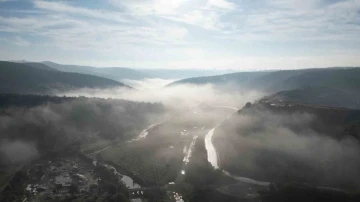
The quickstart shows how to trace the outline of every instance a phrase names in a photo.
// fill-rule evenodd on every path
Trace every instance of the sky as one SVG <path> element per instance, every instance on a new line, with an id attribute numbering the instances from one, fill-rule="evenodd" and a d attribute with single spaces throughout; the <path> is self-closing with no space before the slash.
<path id="1" fill-rule="evenodd" d="M 107 67 L 201 69 L 232 69 L 240 71 L 278 69 L 289 69 L 343 66 L 360 66 L 360 0 L 64 0 L 60 1 L 54 0 L 0 0 L 0 60 L 51 61 L 64 64 L 74 64 Z"/>

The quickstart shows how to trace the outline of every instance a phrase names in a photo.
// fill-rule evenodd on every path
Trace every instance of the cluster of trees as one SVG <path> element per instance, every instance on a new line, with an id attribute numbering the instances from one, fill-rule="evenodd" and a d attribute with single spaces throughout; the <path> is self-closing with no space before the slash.
<path id="1" fill-rule="evenodd" d="M 20 170 L 14 174 L 11 180 L 8 184 L 4 189 L 5 190 L 1 190 L 2 192 L 0 196 L 0 202 L 19 201 L 21 201 L 23 196 L 25 192 L 25 186 L 24 184 L 27 179 L 27 176 L 26 171 L 22 170 Z"/>
<path id="2" fill-rule="evenodd" d="M 71 101 L 77 99 L 73 97 L 62 97 L 45 95 L 25 94 L 24 95 L 18 94 L 0 94 L 0 109 L 5 109 L 11 107 L 24 107 L 28 108 L 43 105 L 49 103 L 59 104 L 67 101 Z"/>
<path id="3" fill-rule="evenodd" d="M 270 185 L 270 190 L 264 190 L 260 192 L 260 197 L 262 202 L 302 202 L 306 201 L 327 202 L 353 202 L 360 201 L 360 193 L 348 193 L 341 191 L 322 188 L 317 188 L 309 185 L 290 183 L 285 184 L 274 184 Z"/>
<path id="4" fill-rule="evenodd" d="M 130 201 L 129 199 L 128 190 L 124 184 L 119 181 L 119 179 L 113 172 L 101 165 L 97 165 L 94 171 L 95 171 L 96 175 L 101 179 L 98 183 L 99 187 L 99 195 L 103 195 L 103 193 L 107 193 L 106 199 L 103 201 L 119 202 L 117 201 L 126 202 Z"/>

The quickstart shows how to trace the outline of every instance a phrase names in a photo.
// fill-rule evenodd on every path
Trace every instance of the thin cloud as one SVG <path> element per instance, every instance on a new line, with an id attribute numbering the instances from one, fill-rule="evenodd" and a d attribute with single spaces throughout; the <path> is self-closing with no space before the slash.
<path id="1" fill-rule="evenodd" d="M 16 36 L 14 40 L 14 43 L 18 46 L 29 46 L 31 43 L 28 41 L 19 36 Z"/>
<path id="2" fill-rule="evenodd" d="M 314 57 L 310 61 L 317 61 L 311 65 L 327 66 L 329 62 L 327 58 L 334 58 L 333 51 L 337 51 L 336 55 L 342 57 L 334 62 L 345 61 L 342 65 L 354 65 L 353 55 L 358 56 L 360 40 L 358 36 L 360 32 L 360 0 L 331 1 L 321 0 L 261 0 L 257 1 L 249 0 L 236 1 L 230 0 L 176 0 L 172 1 L 154 0 L 113 0 L 103 1 L 98 8 L 94 9 L 80 4 L 76 1 L 49 1 L 39 0 L 32 2 L 32 7 L 18 9 L 14 7 L 0 16 L 0 39 L 8 41 L 9 35 L 20 36 L 24 39 L 37 39 L 36 43 L 30 42 L 29 46 L 35 45 L 41 48 L 51 49 L 53 53 L 53 58 L 41 58 L 37 60 L 54 60 L 65 63 L 83 63 L 90 60 L 87 65 L 101 64 L 110 65 L 110 61 L 122 61 L 117 64 L 123 66 L 129 64 L 139 67 L 146 67 L 150 64 L 154 67 L 163 67 L 202 68 L 207 67 L 224 68 L 235 68 L 250 69 L 255 66 L 259 68 L 272 68 L 275 60 L 288 64 L 296 64 L 289 67 L 308 67 L 309 62 L 300 59 L 297 64 L 292 58 Z M 80 51 L 84 53 L 82 57 L 77 60 L 61 61 L 60 57 L 62 51 L 66 52 L 63 58 L 72 58 L 73 53 Z M 25 49 L 11 53 L 11 57 L 23 57 Z M 183 55 L 180 50 L 199 50 L 193 53 L 189 51 Z M 272 58 L 267 61 L 256 60 L 250 61 L 256 58 Z M 5 47 L 0 52 L 7 52 L 11 47 Z M 87 55 L 94 55 L 97 57 L 89 59 Z M 351 60 L 343 59 L 351 56 Z M 288 65 L 280 65 L 280 69 Z M 17 45 L 13 42 L 8 44 Z"/>
<path id="3" fill-rule="evenodd" d="M 38 0 L 40 1 L 35 1 L 33 2 L 35 7 L 37 8 L 60 13 L 65 13 L 77 15 L 84 16 L 92 18 L 102 19 L 120 22 L 125 23 L 130 23 L 129 16 L 125 16 L 125 15 L 118 12 L 111 12 L 103 10 L 97 10 L 84 8 L 73 6 L 70 5 L 62 2 L 54 2 L 44 1 Z"/>

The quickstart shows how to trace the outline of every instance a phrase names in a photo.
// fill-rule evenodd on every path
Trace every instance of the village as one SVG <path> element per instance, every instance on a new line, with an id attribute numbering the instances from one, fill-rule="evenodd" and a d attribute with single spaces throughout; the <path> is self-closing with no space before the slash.
<path id="1" fill-rule="evenodd" d="M 78 157 L 64 157 L 66 158 L 61 158 L 51 161 L 45 161 L 32 165 L 27 171 L 28 181 L 26 184 L 26 197 L 23 201 L 40 201 L 45 200 L 60 199 L 68 197 L 82 198 L 97 194 L 99 191 L 99 186 L 98 182 L 101 180 L 95 173 L 95 167 L 82 159 Z"/>

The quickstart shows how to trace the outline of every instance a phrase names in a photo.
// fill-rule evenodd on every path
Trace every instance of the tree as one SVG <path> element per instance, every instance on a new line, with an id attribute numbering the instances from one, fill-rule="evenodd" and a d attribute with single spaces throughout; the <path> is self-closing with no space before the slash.
<path id="1" fill-rule="evenodd" d="M 79 188 L 77 184 L 73 183 L 72 182 L 69 188 L 69 192 L 72 196 L 73 195 L 79 192 Z"/>

